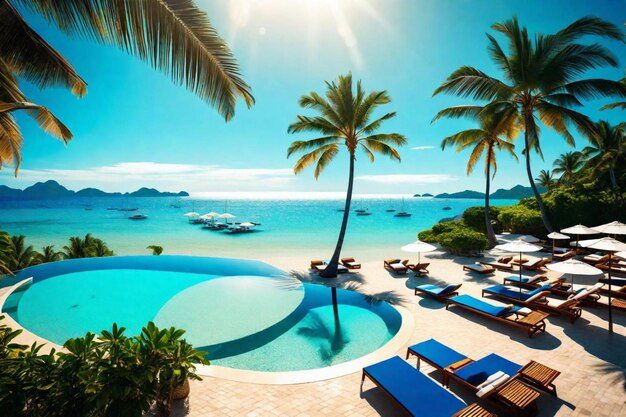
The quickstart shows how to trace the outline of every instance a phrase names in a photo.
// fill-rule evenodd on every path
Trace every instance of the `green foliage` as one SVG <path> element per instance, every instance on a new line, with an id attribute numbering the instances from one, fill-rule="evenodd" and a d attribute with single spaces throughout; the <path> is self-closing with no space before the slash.
<path id="1" fill-rule="evenodd" d="M 208 364 L 202 353 L 197 351 L 182 338 L 184 331 L 175 328 L 159 329 L 150 321 L 139 336 L 131 337 L 124 335 L 125 329 L 114 324 L 111 331 L 104 331 L 97 339 L 92 332 L 81 338 L 70 339 L 64 344 L 65 352 L 40 353 L 42 346 L 35 344 L 29 347 L 13 343 L 21 331 L 13 331 L 5 325 L 0 325 L 0 408 L 4 415 L 19 415 L 39 417 L 140 417 L 146 414 L 154 404 L 159 415 L 170 415 L 173 391 L 187 379 L 200 379 L 195 370 L 196 364 Z"/>
<path id="2" fill-rule="evenodd" d="M 6 267 L 12 271 L 17 271 L 29 267 L 35 263 L 35 252 L 32 246 L 27 246 L 25 240 L 25 236 L 21 235 L 16 236 L 11 236 L 8 241 L 8 244 L 5 250 Z"/>
<path id="3" fill-rule="evenodd" d="M 528 207 L 522 204 L 513 205 L 514 206 L 501 207 L 498 219 L 504 229 L 512 233 L 525 234 L 533 234 L 544 235 L 545 231 L 540 213 L 537 209 Z M 533 203 L 536 203 L 533 198 Z"/>
<path id="4" fill-rule="evenodd" d="M 463 223 L 475 231 L 486 233 L 486 229 L 484 211 L 484 207 L 477 206 L 466 209 L 463 215 Z M 490 206 L 489 213 L 495 233 L 501 233 L 502 229 L 501 224 L 497 221 L 500 211 L 499 207 Z"/>
<path id="5" fill-rule="evenodd" d="M 418 234 L 419 239 L 425 241 L 432 243 L 438 243 L 445 249 L 455 254 L 464 255 L 473 255 L 487 249 L 488 243 L 485 234 L 473 230 L 461 221 L 444 221 L 434 225 L 432 229 L 423 231 Z"/>
<path id="6" fill-rule="evenodd" d="M 62 259 L 62 252 L 59 252 L 54 249 L 54 245 L 49 245 L 43 247 L 41 252 L 34 252 L 35 263 L 39 264 L 53 262 L 58 261 Z"/>
<path id="7" fill-rule="evenodd" d="M 100 239 L 94 237 L 90 234 L 86 234 L 84 239 L 77 237 L 70 237 L 68 246 L 64 246 L 64 258 L 69 259 L 94 257 L 113 256 L 114 252 L 108 248 L 105 242 Z"/>
<path id="8" fill-rule="evenodd" d="M 155 245 L 151 245 L 146 248 L 152 250 L 152 254 L 156 256 L 161 255 L 163 252 L 163 247 L 161 246 Z"/>

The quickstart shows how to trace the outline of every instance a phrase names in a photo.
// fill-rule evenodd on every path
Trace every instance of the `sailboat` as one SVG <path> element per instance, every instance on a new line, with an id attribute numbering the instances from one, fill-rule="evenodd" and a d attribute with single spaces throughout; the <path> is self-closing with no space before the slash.
<path id="1" fill-rule="evenodd" d="M 395 209 L 387 209 L 386 212 L 394 212 L 397 210 Z M 391 199 L 390 202 L 391 204 Z"/>
<path id="2" fill-rule="evenodd" d="M 368 212 L 368 210 L 367 209 L 363 209 L 363 199 L 361 199 L 361 208 L 355 210 L 357 216 L 368 216 L 372 214 L 373 213 Z"/>
<path id="3" fill-rule="evenodd" d="M 404 202 L 405 204 L 404 197 L 402 199 L 402 210 L 393 215 L 395 216 L 393 217 L 410 217 L 411 215 L 411 213 L 405 212 L 404 209 Z"/>

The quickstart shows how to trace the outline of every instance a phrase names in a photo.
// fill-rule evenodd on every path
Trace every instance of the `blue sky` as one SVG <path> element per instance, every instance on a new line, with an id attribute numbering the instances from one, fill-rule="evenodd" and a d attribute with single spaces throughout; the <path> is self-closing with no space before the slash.
<path id="1" fill-rule="evenodd" d="M 622 26 L 626 6 L 622 1 L 546 0 L 306 0 L 196 0 L 235 53 L 246 81 L 252 86 L 257 104 L 249 110 L 241 103 L 232 122 L 225 123 L 215 110 L 143 63 L 114 48 L 66 37 L 37 16 L 26 14 L 28 22 L 73 64 L 88 84 L 88 95 L 79 100 L 64 89 L 39 90 L 25 83 L 22 87 L 32 101 L 48 106 L 75 134 L 68 147 L 41 132 L 27 117 L 18 116 L 25 137 L 23 169 L 16 180 L 6 168 L 0 172 L 0 183 L 18 188 L 43 179 L 53 178 L 74 189 L 93 186 L 108 190 L 126 191 L 145 185 L 169 190 L 210 191 L 344 191 L 347 177 L 347 157 L 341 156 L 315 181 L 310 170 L 296 177 L 290 172 L 295 159 L 286 160 L 286 149 L 291 141 L 308 137 L 287 134 L 287 127 L 301 111 L 296 104 L 299 96 L 312 90 L 323 91 L 324 82 L 349 71 L 369 90 L 386 88 L 394 101 L 383 110 L 399 112 L 397 117 L 384 125 L 383 131 L 406 134 L 410 144 L 401 149 L 401 164 L 379 157 L 373 165 L 362 155 L 357 162 L 356 193 L 415 193 L 483 189 L 484 179 L 481 168 L 468 178 L 465 173 L 467 155 L 438 149 L 442 137 L 471 126 L 467 121 L 440 121 L 431 125 L 430 120 L 439 109 L 467 101 L 449 96 L 432 97 L 432 91 L 454 70 L 462 65 L 473 65 L 495 76 L 501 75 L 487 57 L 485 33 L 490 31 L 490 25 L 516 15 L 531 31 L 554 32 L 582 16 L 596 15 Z M 527 183 L 523 165 L 501 154 L 495 188 Z M 545 162 L 536 157 L 533 162 L 534 172 L 548 167 L 559 154 L 569 149 L 562 139 L 544 129 L 542 140 Z M 584 111 L 594 119 L 623 120 L 623 111 L 598 112 L 601 102 L 587 102 Z M 620 67 L 597 71 L 590 75 L 617 79 L 623 75 L 625 62 Z M 607 44 L 617 57 L 625 56 L 626 46 L 612 41 Z M 578 138 L 579 149 L 586 143 Z"/>

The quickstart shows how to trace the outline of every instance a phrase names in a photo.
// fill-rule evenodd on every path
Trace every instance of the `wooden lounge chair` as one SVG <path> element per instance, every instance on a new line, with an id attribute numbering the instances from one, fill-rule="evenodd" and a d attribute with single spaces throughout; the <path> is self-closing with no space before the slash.
<path id="1" fill-rule="evenodd" d="M 446 310 L 451 306 L 456 306 L 503 323 L 526 330 L 529 337 L 531 337 L 538 332 L 545 332 L 546 326 L 545 320 L 550 314 L 516 306 L 504 305 L 495 305 L 469 295 L 464 294 L 446 299 Z"/>
<path id="2" fill-rule="evenodd" d="M 327 266 L 327 262 L 320 260 L 312 260 L 310 264 L 310 268 L 317 272 L 321 272 L 324 271 Z M 341 265 L 338 265 L 338 268 L 337 273 L 344 273 L 348 272 L 348 270 L 345 266 Z"/>
<path id="3" fill-rule="evenodd" d="M 402 275 L 407 273 L 408 269 L 406 265 L 408 264 L 409 260 L 391 259 L 384 260 L 384 265 L 385 269 L 389 270 L 397 274 Z"/>
<path id="4" fill-rule="evenodd" d="M 418 263 L 416 264 L 406 264 L 406 267 L 414 272 L 417 276 L 421 276 L 429 274 L 428 267 L 431 263 Z"/>
<path id="5" fill-rule="evenodd" d="M 506 256 L 508 257 L 503 257 L 499 258 L 495 261 L 480 261 L 481 264 L 490 266 L 502 271 L 511 271 L 514 269 L 514 265 L 511 262 L 513 258 L 512 256 Z"/>
<path id="6" fill-rule="evenodd" d="M 554 253 L 554 254 L 552 258 L 553 261 L 564 261 L 572 258 L 576 256 L 576 254 L 577 254 L 575 250 L 570 250 L 562 254 Z"/>
<path id="7" fill-rule="evenodd" d="M 447 298 L 458 295 L 458 290 L 463 284 L 450 284 L 445 286 L 441 286 L 432 284 L 424 284 L 426 285 L 421 285 L 415 288 L 415 296 L 419 293 L 433 297 L 443 301 Z"/>
<path id="8" fill-rule="evenodd" d="M 626 299 L 626 279 L 620 278 L 611 278 L 611 289 L 610 293 L 613 298 Z M 610 280 L 606 279 L 601 279 L 598 281 L 608 285 L 600 289 L 600 293 L 608 296 L 609 292 L 608 286 Z"/>
<path id="9" fill-rule="evenodd" d="M 410 365 L 399 357 L 396 356 L 370 366 L 363 368 L 361 384 L 361 392 L 366 376 L 370 380 L 404 411 L 408 416 L 423 417 L 497 417 L 477 404 L 468 406 L 461 400 L 446 389 L 424 374 Z"/>
<path id="10" fill-rule="evenodd" d="M 355 259 L 351 257 L 347 257 L 345 258 L 341 258 L 341 264 L 348 268 L 349 269 L 361 269 L 361 264 L 355 261 Z"/>
<path id="11" fill-rule="evenodd" d="M 620 276 L 625 275 L 626 275 L 626 265 L 616 264 L 612 263 L 611 267 L 609 268 L 608 264 L 604 263 L 605 264 L 600 264 L 594 265 L 598 268 L 608 272 L 610 270 L 612 274 L 616 274 Z"/>
<path id="12" fill-rule="evenodd" d="M 583 257 L 583 261 L 590 264 L 595 265 L 601 263 L 607 262 L 609 258 L 609 256 L 605 254 L 599 253 L 593 253 L 595 254 L 590 254 Z"/>
<path id="13" fill-rule="evenodd" d="M 546 265 L 551 262 L 551 259 L 547 258 L 539 258 L 539 259 L 527 262 L 527 263 L 522 264 L 522 268 L 525 270 L 534 271 L 543 271 L 545 266 Z"/>
<path id="14" fill-rule="evenodd" d="M 521 281 L 518 275 L 505 277 L 503 281 L 504 285 L 513 285 L 518 286 L 524 288 L 533 289 L 539 286 L 544 285 L 542 283 L 548 280 L 548 276 L 544 274 L 538 274 L 531 277 L 521 277 Z"/>
<path id="15" fill-rule="evenodd" d="M 476 272 L 474 273 L 485 274 L 490 274 L 495 272 L 496 270 L 494 267 L 488 266 L 482 264 L 477 262 L 478 263 L 473 264 L 469 264 L 463 265 L 463 271 Z"/>

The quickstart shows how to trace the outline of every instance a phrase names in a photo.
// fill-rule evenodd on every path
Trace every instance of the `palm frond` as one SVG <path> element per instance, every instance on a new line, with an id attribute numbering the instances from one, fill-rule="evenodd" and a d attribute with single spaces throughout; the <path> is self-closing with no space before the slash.
<path id="1" fill-rule="evenodd" d="M 381 105 L 387 104 L 391 102 L 391 99 L 386 91 L 376 91 L 372 92 L 362 99 L 362 102 L 356 107 L 355 122 L 355 128 L 360 129 L 367 135 L 378 127 L 372 127 L 369 131 L 367 127 L 363 128 L 363 126 L 367 125 L 374 109 Z M 385 120 L 394 117 L 396 113 L 394 111 L 383 116 Z"/>
<path id="2" fill-rule="evenodd" d="M 626 102 L 615 102 L 617 103 L 612 103 L 605 105 L 600 108 L 600 110 L 617 109 L 626 110 Z"/>
<path id="3" fill-rule="evenodd" d="M 620 83 L 615 81 L 603 79 L 583 79 L 585 80 L 574 81 L 560 86 L 556 92 L 566 92 L 582 99 L 594 99 L 608 97 L 626 97 L 626 87 Z"/>
<path id="4" fill-rule="evenodd" d="M 477 162 L 479 161 L 486 146 L 488 146 L 485 141 L 479 141 L 476 145 L 472 151 L 468 160 L 467 169 L 467 175 L 471 174 Z M 487 164 L 491 162 L 487 160 Z"/>
<path id="5" fill-rule="evenodd" d="M 433 96 L 442 92 L 451 93 L 461 97 L 471 97 L 477 100 L 494 100 L 498 98 L 507 97 L 513 93 L 512 88 L 500 81 L 491 77 L 479 70 L 468 66 L 463 66 L 451 74 L 445 82 L 434 91 Z"/>
<path id="6" fill-rule="evenodd" d="M 555 34 L 564 42 L 571 42 L 584 36 L 599 36 L 620 41 L 624 41 L 624 33 L 619 27 L 607 21 L 591 16 L 587 16 L 577 20 Z"/>
<path id="7" fill-rule="evenodd" d="M 373 139 L 365 139 L 364 142 L 367 147 L 373 152 L 376 152 L 389 157 L 398 161 L 399 162 L 402 160 L 397 150 L 383 142 Z"/>
<path id="8" fill-rule="evenodd" d="M 375 120 L 359 130 L 357 133 L 358 135 L 365 134 L 370 134 L 379 129 L 384 121 L 388 120 L 396 116 L 397 112 L 390 112 Z"/>
<path id="9" fill-rule="evenodd" d="M 336 111 L 330 104 L 329 102 L 322 97 L 317 93 L 313 91 L 307 95 L 301 97 L 299 101 L 299 105 L 304 108 L 308 108 L 316 110 L 321 113 L 323 117 L 327 119 L 332 123 L 336 125 L 341 124 L 341 120 Z"/>
<path id="10" fill-rule="evenodd" d="M 294 173 L 298 174 L 315 162 L 316 162 L 320 155 L 322 154 L 331 147 L 336 146 L 336 144 L 330 144 L 318 148 L 306 154 L 299 158 L 294 167 Z"/>
<path id="11" fill-rule="evenodd" d="M 288 127 L 288 133 L 296 133 L 309 131 L 323 133 L 321 134 L 327 135 L 340 136 L 346 133 L 342 127 L 335 125 L 330 121 L 320 116 L 312 117 L 297 115 L 297 121 L 292 124 Z"/>
<path id="12" fill-rule="evenodd" d="M 176 84 L 182 85 L 208 103 L 216 107 L 219 113 L 228 121 L 233 117 L 237 98 L 241 97 L 249 107 L 255 102 L 250 89 L 241 77 L 237 63 L 230 49 L 212 26 L 206 14 L 195 6 L 192 0 L 153 0 L 131 1 L 107 0 L 12 0 L 24 7 L 41 15 L 49 21 L 55 23 L 63 31 L 73 36 L 82 36 L 106 44 L 113 45 L 133 55 L 170 76 Z"/>
<path id="13" fill-rule="evenodd" d="M 309 150 L 314 148 L 318 148 L 332 143 L 336 143 L 338 139 L 335 135 L 313 139 L 301 141 L 295 141 L 289 146 L 287 155 L 288 159 L 293 153 L 303 151 Z"/>
<path id="14" fill-rule="evenodd" d="M 567 124 L 571 124 L 575 127 L 577 131 L 587 137 L 591 136 L 594 131 L 594 126 L 592 121 L 587 116 L 568 108 L 541 101 L 536 104 L 536 108 L 539 114 L 539 117 L 546 126 L 554 128 L 557 132 L 563 135 L 571 146 L 575 145 L 574 139 L 567 129 Z"/>
<path id="15" fill-rule="evenodd" d="M 4 164 L 8 166 L 14 165 L 16 177 L 21 163 L 21 150 L 23 139 L 18 127 L 11 115 L 7 113 L 0 113 L 0 170 Z"/>
<path id="16" fill-rule="evenodd" d="M 474 145 L 488 134 L 483 129 L 468 129 L 456 133 L 447 137 L 442 140 L 441 145 L 441 149 L 444 150 L 448 146 L 457 146 L 456 151 L 458 152 L 470 146 Z"/>
<path id="17" fill-rule="evenodd" d="M 320 156 L 317 163 L 314 175 L 315 179 L 318 179 L 320 174 L 322 173 L 324 169 L 332 160 L 336 156 L 338 152 L 338 148 L 337 144 L 331 144 L 326 149 Z"/>
<path id="18" fill-rule="evenodd" d="M 459 105 L 446 108 L 438 112 L 435 116 L 431 121 L 432 123 L 444 117 L 453 118 L 453 119 L 460 118 L 468 118 L 477 119 L 481 111 L 483 110 L 483 106 L 473 105 Z"/>
<path id="19" fill-rule="evenodd" d="M 362 143 L 360 143 L 360 146 L 361 148 L 368 157 L 371 163 L 375 161 L 375 156 L 371 150 L 366 146 Z"/>
<path id="20" fill-rule="evenodd" d="M 365 138 L 359 139 L 359 142 L 371 140 L 388 144 L 391 144 L 395 146 L 405 146 L 408 142 L 405 136 L 400 134 L 392 133 L 394 134 L 379 134 L 371 135 Z"/>
<path id="21" fill-rule="evenodd" d="M 2 58 L 0 58 L 0 101 L 11 102 L 17 102 L 26 101 L 26 97 L 19 87 L 13 72 Z"/>
<path id="22" fill-rule="evenodd" d="M 72 138 L 72 134 L 68 128 L 47 108 L 30 102 L 8 103 L 0 102 L 0 113 L 8 113 L 19 110 L 24 110 L 32 116 L 40 127 L 47 133 L 52 135 L 66 143 Z"/>

